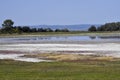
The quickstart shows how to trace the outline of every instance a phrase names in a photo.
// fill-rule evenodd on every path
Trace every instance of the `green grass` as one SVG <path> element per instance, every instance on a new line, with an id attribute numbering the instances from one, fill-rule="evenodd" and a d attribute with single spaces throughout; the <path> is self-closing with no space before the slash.
<path id="1" fill-rule="evenodd" d="M 6 60 L 0 60 L 0 80 L 120 80 L 120 61 L 89 61 L 71 62 L 50 62 L 32 63 L 22 62 Z"/>
<path id="2" fill-rule="evenodd" d="M 119 31 L 115 32 L 92 32 L 78 31 L 74 31 L 70 32 L 43 32 L 29 33 L 15 34 L 0 34 L 0 37 L 19 37 L 23 36 L 21 37 L 30 36 L 52 36 L 50 35 L 55 36 L 57 35 L 58 37 L 59 35 L 62 36 L 77 35 L 84 36 L 104 36 L 102 35 L 106 36 L 115 35 L 120 35 L 120 32 Z"/>

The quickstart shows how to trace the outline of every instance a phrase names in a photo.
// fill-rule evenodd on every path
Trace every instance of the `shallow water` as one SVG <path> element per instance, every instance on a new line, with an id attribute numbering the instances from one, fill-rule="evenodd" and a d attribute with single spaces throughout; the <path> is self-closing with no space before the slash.
<path id="1" fill-rule="evenodd" d="M 46 36 L 48 37 L 44 36 L 40 36 L 36 37 L 22 37 L 8 38 L 0 38 L 0 43 L 7 43 L 22 42 L 34 42 L 49 41 L 120 41 L 120 36 Z"/>

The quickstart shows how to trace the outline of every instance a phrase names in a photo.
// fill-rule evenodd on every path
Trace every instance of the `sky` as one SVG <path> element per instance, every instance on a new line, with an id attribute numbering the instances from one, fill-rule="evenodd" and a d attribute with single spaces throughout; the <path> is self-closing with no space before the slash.
<path id="1" fill-rule="evenodd" d="M 15 24 L 13 25 L 38 25 L 42 24 L 49 25 L 64 25 L 81 24 L 102 24 L 110 22 L 116 22 L 120 21 L 120 0 L 0 0 L 0 24 L 2 24 L 4 20 L 8 19 L 12 19 L 13 20 Z"/>

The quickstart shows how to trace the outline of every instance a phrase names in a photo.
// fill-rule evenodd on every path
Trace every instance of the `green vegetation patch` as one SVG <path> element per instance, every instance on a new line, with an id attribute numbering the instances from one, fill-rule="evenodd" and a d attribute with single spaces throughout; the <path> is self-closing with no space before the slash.
<path id="1" fill-rule="evenodd" d="M 89 61 L 71 62 L 47 62 L 33 63 L 21 62 L 9 60 L 0 60 L 0 80 L 120 80 L 120 61 Z"/>
<path id="2" fill-rule="evenodd" d="M 0 34 L 0 37 L 31 37 L 34 36 L 32 37 L 43 36 L 119 36 L 120 34 L 120 32 L 115 31 L 117 32 L 83 32 L 77 31 L 73 31 L 71 32 L 43 32 L 29 33 L 15 34 Z"/>

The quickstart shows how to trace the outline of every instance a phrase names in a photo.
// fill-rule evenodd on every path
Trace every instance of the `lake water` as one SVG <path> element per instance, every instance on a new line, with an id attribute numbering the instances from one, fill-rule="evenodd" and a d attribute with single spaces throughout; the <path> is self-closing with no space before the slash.
<path id="1" fill-rule="evenodd" d="M 120 41 L 120 36 L 37 36 L 35 37 L 22 37 L 8 38 L 0 38 L 0 43 L 8 43 L 11 42 L 9 43 L 14 42 L 12 43 L 17 42 L 34 42 L 49 41 Z"/>

